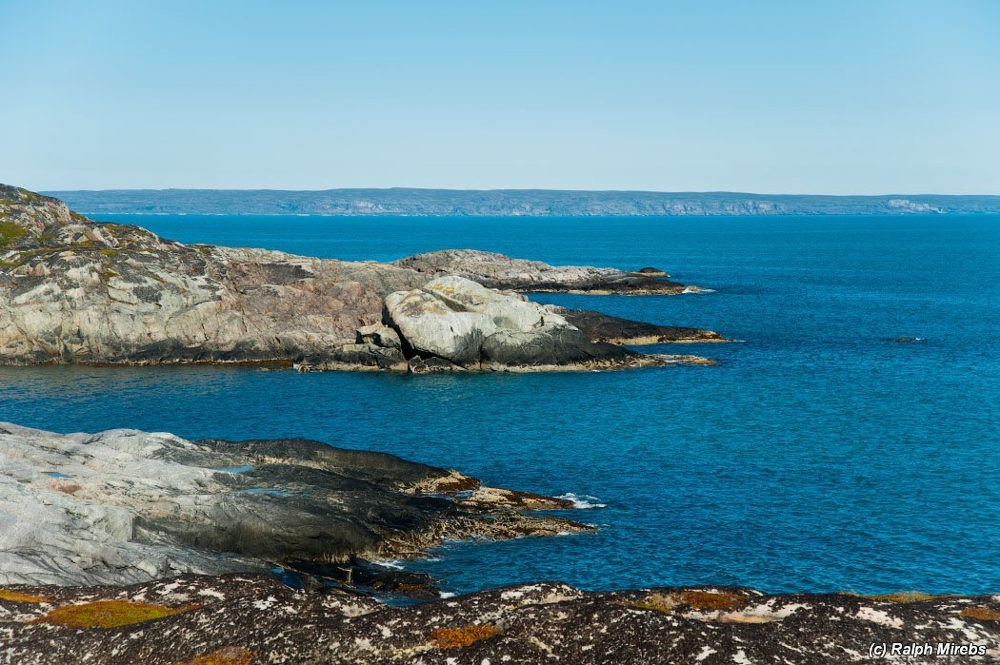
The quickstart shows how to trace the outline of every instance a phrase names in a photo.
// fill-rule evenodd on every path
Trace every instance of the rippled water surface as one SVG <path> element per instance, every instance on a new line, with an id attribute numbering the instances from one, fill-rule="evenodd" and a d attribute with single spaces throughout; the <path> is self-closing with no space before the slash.
<path id="1" fill-rule="evenodd" d="M 58 431 L 95 431 L 115 427 L 170 431 L 189 438 L 310 436 L 336 445 L 381 450 L 470 473 L 492 484 L 556 495 L 571 493 L 605 507 L 571 511 L 570 516 L 601 526 L 597 534 L 488 544 L 452 544 L 409 568 L 432 572 L 453 592 L 531 580 L 557 579 L 590 589 L 673 584 L 743 584 L 769 591 L 897 591 L 981 593 L 1000 590 L 1000 216 L 797 218 L 550 219 L 107 216 L 108 221 L 136 223 L 179 241 L 258 246 L 337 258 L 386 260 L 442 247 L 473 247 L 557 263 L 666 268 L 677 280 L 717 290 L 701 295 L 639 297 L 547 295 L 537 299 L 660 323 L 711 328 L 743 343 L 652 348 L 711 356 L 722 365 L 604 373 L 419 377 L 216 368 L 0 368 L 0 419 Z"/>

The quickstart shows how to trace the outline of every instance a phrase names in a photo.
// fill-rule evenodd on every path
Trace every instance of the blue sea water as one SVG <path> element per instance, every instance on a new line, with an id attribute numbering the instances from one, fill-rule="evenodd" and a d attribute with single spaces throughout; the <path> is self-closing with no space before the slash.
<path id="1" fill-rule="evenodd" d="M 718 367 L 683 367 L 617 372 L 520 375 L 430 376 L 269 371 L 241 368 L 0 368 L 0 420 L 64 432 L 126 427 L 173 432 L 188 438 L 312 437 L 335 445 L 380 450 L 469 473 L 491 484 L 553 495 L 573 494 L 604 506 L 565 513 L 601 528 L 594 534 L 493 543 L 450 543 L 428 561 L 406 563 L 409 569 L 430 572 L 454 593 L 549 578 L 589 589 L 692 584 L 742 584 L 768 591 L 987 593 L 1000 587 L 1000 216 L 632 218 L 620 219 L 229 217 L 104 215 L 103 220 L 140 224 L 178 241 L 263 247 L 336 258 L 389 260 L 433 248 L 472 247 L 555 263 L 664 268 L 680 281 L 715 289 L 715 293 L 641 297 L 546 295 L 535 299 L 659 323 L 715 329 L 740 344 L 652 347 L 651 351 L 701 354 L 721 361 Z"/>

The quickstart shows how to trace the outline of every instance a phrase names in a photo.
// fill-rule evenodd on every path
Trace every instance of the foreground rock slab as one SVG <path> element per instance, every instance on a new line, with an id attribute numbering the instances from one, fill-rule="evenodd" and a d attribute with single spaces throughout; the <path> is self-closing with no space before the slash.
<path id="1" fill-rule="evenodd" d="M 96 665 L 167 664 L 353 664 L 562 663 L 604 665 L 646 665 L 650 663 L 762 664 L 781 663 L 795 665 L 878 662 L 881 648 L 890 655 L 884 662 L 917 663 L 995 662 L 1000 656 L 1000 597 L 863 597 L 848 595 L 768 595 L 746 588 L 689 588 L 587 593 L 557 582 L 523 585 L 405 607 L 393 607 L 371 598 L 339 592 L 303 593 L 262 575 L 230 575 L 219 577 L 187 576 L 126 587 L 0 587 L 0 664 L 51 665 L 85 661 Z"/>
<path id="2" fill-rule="evenodd" d="M 336 448 L 310 440 L 188 441 L 169 434 L 117 429 L 97 434 L 62 435 L 0 422 L 0 584 L 94 585 L 135 583 L 183 573 L 216 574 L 239 571 L 269 571 L 275 564 L 325 577 L 351 571 L 358 561 L 418 557 L 445 539 L 498 539 L 589 531 L 593 528 L 554 516 L 525 514 L 526 510 L 571 508 L 569 501 L 481 486 L 481 482 L 454 471 L 419 464 L 381 453 Z"/>

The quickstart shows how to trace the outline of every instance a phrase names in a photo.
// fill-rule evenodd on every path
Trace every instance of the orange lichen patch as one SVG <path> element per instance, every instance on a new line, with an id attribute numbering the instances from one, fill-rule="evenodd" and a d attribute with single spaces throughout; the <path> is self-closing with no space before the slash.
<path id="1" fill-rule="evenodd" d="M 430 636 L 436 647 L 443 649 L 449 649 L 466 647 L 480 641 L 502 634 L 497 628 L 491 625 L 471 625 L 465 627 L 437 629 L 431 632 Z"/>
<path id="2" fill-rule="evenodd" d="M 680 603 L 698 610 L 722 610 L 733 609 L 745 606 L 749 600 L 745 594 L 722 591 L 704 591 L 697 590 L 680 592 Z"/>
<path id="3" fill-rule="evenodd" d="M 691 609 L 704 611 L 731 610 L 745 606 L 749 600 L 746 594 L 723 591 L 690 590 L 666 594 L 660 593 L 653 593 L 644 600 L 632 604 L 636 608 L 669 613 L 679 606 L 684 606 Z"/>
<path id="4" fill-rule="evenodd" d="M 159 605 L 121 600 L 101 600 L 93 602 L 59 607 L 32 622 L 48 622 L 76 628 L 111 628 L 150 621 L 200 607 L 199 604 L 175 608 Z"/>
<path id="5" fill-rule="evenodd" d="M 80 485 L 73 483 L 54 483 L 51 488 L 57 491 L 69 494 L 74 494 L 81 489 Z"/>
<path id="6" fill-rule="evenodd" d="M 44 596 L 32 595 L 8 590 L 0 589 L 0 600 L 24 603 L 45 603 L 50 602 Z"/>
<path id="7" fill-rule="evenodd" d="M 177 663 L 174 665 L 250 665 L 255 657 L 256 654 L 244 648 L 236 646 L 228 646 L 204 655 L 198 656 L 192 659 Z"/>
<path id="8" fill-rule="evenodd" d="M 961 616 L 975 619 L 983 621 L 1000 621 L 1000 612 L 986 607 L 964 608 L 960 613 Z"/>
<path id="9" fill-rule="evenodd" d="M 919 602 L 933 599 L 937 597 L 935 596 L 916 591 L 910 591 L 906 592 L 899 592 L 888 594 L 863 596 L 865 599 L 887 601 L 898 603 L 908 603 Z"/>

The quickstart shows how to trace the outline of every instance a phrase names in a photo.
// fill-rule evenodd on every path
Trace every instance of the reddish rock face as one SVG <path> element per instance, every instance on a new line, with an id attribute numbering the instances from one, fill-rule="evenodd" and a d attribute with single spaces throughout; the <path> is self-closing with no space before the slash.
<path id="1" fill-rule="evenodd" d="M 70 211 L 60 201 L 12 187 L 0 186 L 0 362 L 8 364 L 63 363 L 126 363 L 130 364 L 248 362 L 288 363 L 309 357 L 311 367 L 406 369 L 410 356 L 354 347 L 358 329 L 381 323 L 385 296 L 395 292 L 412 290 L 443 274 L 462 275 L 496 289 L 642 293 L 678 293 L 684 286 L 646 275 L 605 268 L 559 267 L 470 250 L 431 252 L 389 264 L 315 259 L 266 250 L 183 244 L 161 238 L 136 226 L 98 223 Z M 578 351 L 561 338 L 549 354 L 569 359 Z M 516 355 L 499 363 L 518 365 Z"/>

